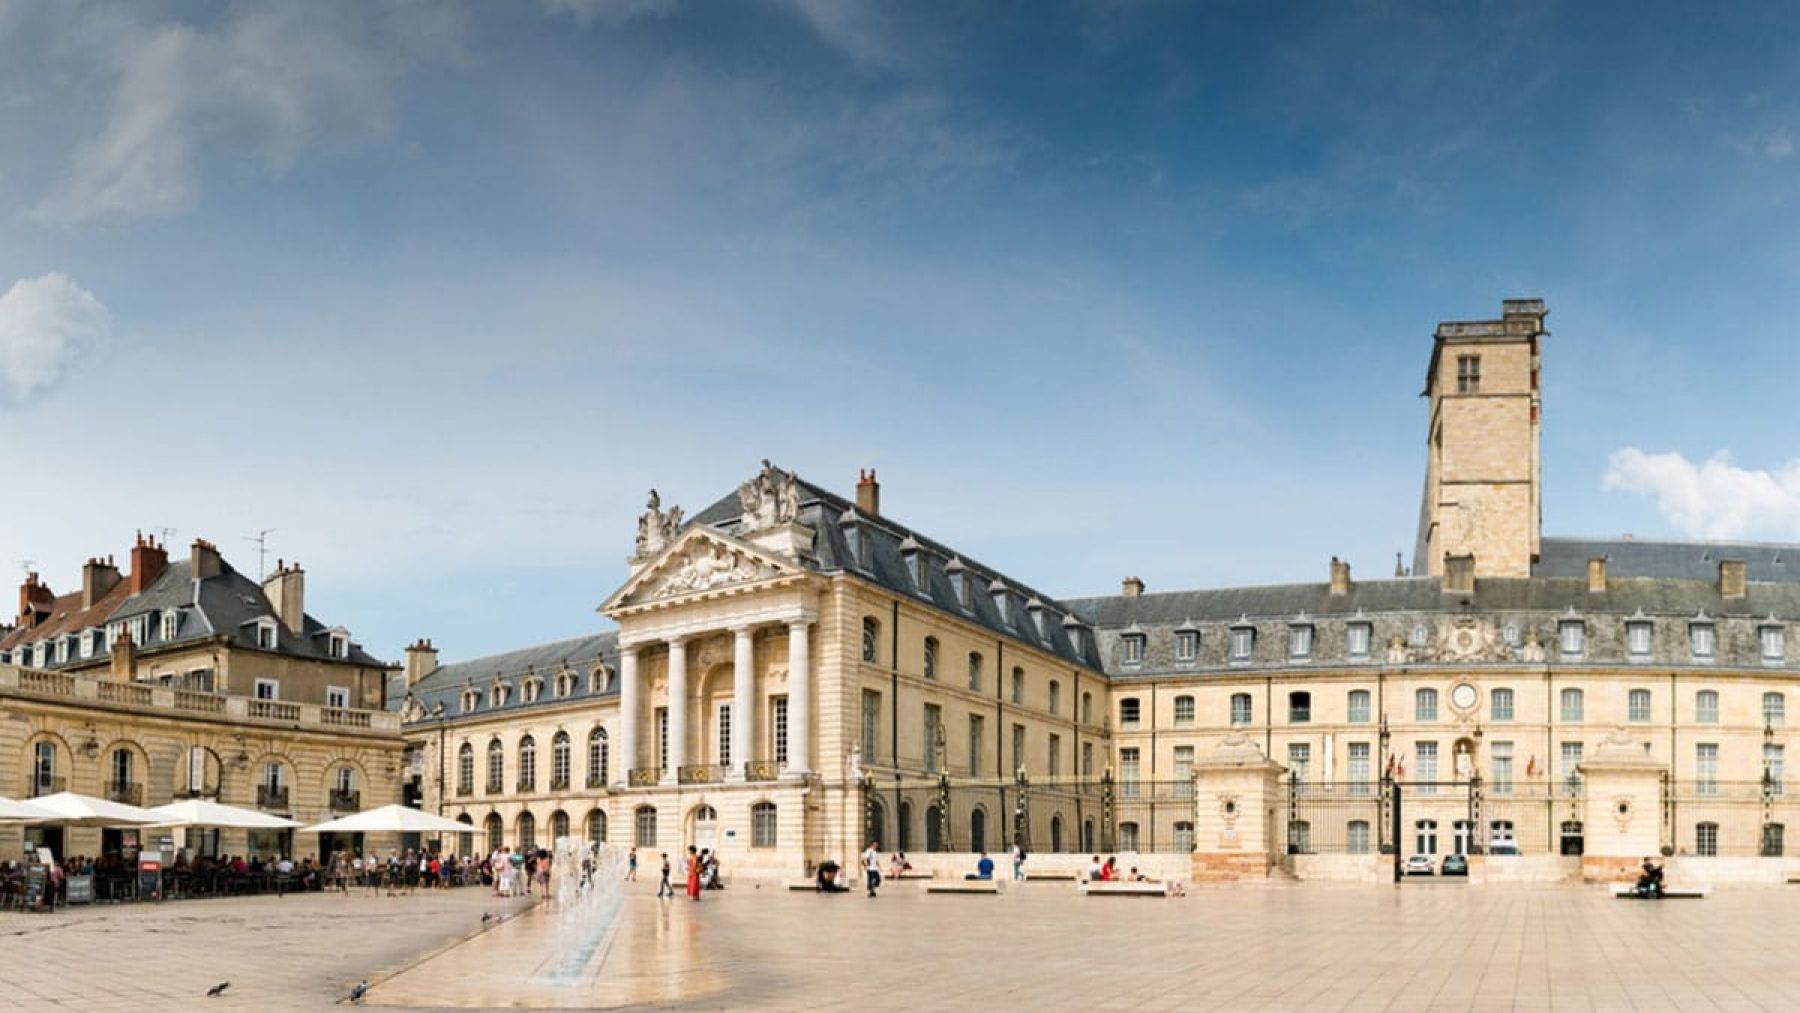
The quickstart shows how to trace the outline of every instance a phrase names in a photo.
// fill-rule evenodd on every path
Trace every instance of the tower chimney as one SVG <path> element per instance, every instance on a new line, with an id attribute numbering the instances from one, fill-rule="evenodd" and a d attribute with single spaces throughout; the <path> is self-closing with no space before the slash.
<path id="1" fill-rule="evenodd" d="M 1122 582 L 1121 591 L 1122 596 L 1129 598 L 1135 598 L 1141 596 L 1145 590 L 1145 582 L 1140 578 L 1135 576 L 1125 577 Z"/>
<path id="2" fill-rule="evenodd" d="M 88 559 L 83 568 L 82 595 L 81 607 L 85 609 L 90 608 L 101 598 L 115 587 L 121 580 L 117 567 L 108 559 L 96 558 Z"/>
<path id="3" fill-rule="evenodd" d="M 1745 560 L 1721 560 L 1719 564 L 1719 591 L 1722 597 L 1740 599 L 1747 596 L 1747 574 Z"/>
<path id="4" fill-rule="evenodd" d="M 431 640 L 422 638 L 405 648 L 405 684 L 409 689 L 427 675 L 438 668 L 438 652 Z"/>
<path id="5" fill-rule="evenodd" d="M 264 579 L 263 589 L 277 618 L 284 627 L 296 634 L 304 633 L 304 573 L 299 563 L 288 565 L 278 558 L 277 568 Z"/>
<path id="6" fill-rule="evenodd" d="M 1347 594 L 1350 588 L 1351 576 L 1351 570 L 1350 565 L 1334 556 L 1331 560 L 1330 569 L 1330 594 L 1339 596 Z"/>
<path id="7" fill-rule="evenodd" d="M 167 566 L 167 554 L 165 545 L 157 542 L 154 536 L 146 537 L 139 531 L 130 558 L 130 594 L 135 595 L 140 594 L 154 582 Z"/>
<path id="8" fill-rule="evenodd" d="M 1606 556 L 1594 556 L 1588 561 L 1587 574 L 1588 592 L 1593 593 L 1603 593 L 1607 590 L 1608 572 Z"/>
<path id="9" fill-rule="evenodd" d="M 40 582 L 36 571 L 28 572 L 25 579 L 20 586 L 18 625 L 23 628 L 31 628 L 50 616 L 54 608 L 55 595 L 47 585 Z"/>
<path id="10" fill-rule="evenodd" d="M 859 480 L 856 487 L 856 504 L 859 511 L 871 516 L 879 516 L 880 489 L 874 468 L 864 471 L 859 469 Z"/>
<path id="11" fill-rule="evenodd" d="M 217 576 L 222 572 L 222 559 L 215 545 L 203 539 L 197 539 L 192 543 L 190 560 L 193 579 L 201 580 Z"/>
<path id="12" fill-rule="evenodd" d="M 135 677 L 137 650 L 128 623 L 114 641 L 110 653 L 110 676 L 113 681 L 122 682 L 131 682 Z"/>

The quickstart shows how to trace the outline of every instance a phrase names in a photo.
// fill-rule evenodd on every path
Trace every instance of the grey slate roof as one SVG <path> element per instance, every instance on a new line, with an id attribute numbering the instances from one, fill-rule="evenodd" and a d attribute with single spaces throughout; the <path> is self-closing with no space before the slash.
<path id="1" fill-rule="evenodd" d="M 1800 581 L 1800 545 L 1773 543 L 1750 543 L 1624 539 L 1543 538 L 1541 542 L 1539 561 L 1532 567 L 1533 576 L 1556 577 L 1584 577 L 1590 557 L 1606 557 L 1609 577 L 1641 577 L 1715 580 L 1720 560 L 1744 560 L 1749 581 L 1779 582 Z"/>
<path id="2" fill-rule="evenodd" d="M 1083 665 L 1098 666 L 1089 636 L 1077 647 L 1063 623 L 1069 611 L 1055 599 L 886 517 L 857 513 L 852 502 L 796 476 L 800 487 L 799 520 L 816 531 L 815 554 L 819 571 L 854 573 L 892 591 L 935 606 L 1006 637 Z M 735 491 L 694 515 L 689 522 L 736 533 L 742 511 Z M 924 580 L 915 583 L 900 547 L 910 541 L 923 561 Z M 954 558 L 964 566 L 967 606 L 957 597 L 947 566 Z M 867 549 L 859 557 L 851 552 L 844 522 L 848 513 Z M 997 580 L 1005 589 L 1010 604 L 1008 614 L 1003 615 L 991 589 Z M 1035 601 L 1043 606 L 1042 634 L 1028 605 Z"/>
<path id="3" fill-rule="evenodd" d="M 551 705 L 577 698 L 600 699 L 617 695 L 618 633 L 613 630 L 519 649 L 440 666 L 427 674 L 410 690 L 429 716 L 438 703 L 442 703 L 445 716 L 474 718 L 496 713 Z M 555 675 L 566 667 L 580 677 L 575 696 L 557 699 L 553 691 Z M 533 673 L 545 680 L 544 694 L 534 703 L 525 703 L 521 682 Z M 511 687 L 505 704 L 491 708 L 488 691 L 497 677 Z M 462 714 L 460 697 L 464 688 L 471 686 L 481 694 L 480 707 L 466 715 Z M 607 666 L 607 675 L 600 693 L 590 691 L 589 673 L 597 663 Z M 402 677 L 396 694 L 394 680 L 389 683 L 389 708 L 397 707 L 407 694 Z"/>

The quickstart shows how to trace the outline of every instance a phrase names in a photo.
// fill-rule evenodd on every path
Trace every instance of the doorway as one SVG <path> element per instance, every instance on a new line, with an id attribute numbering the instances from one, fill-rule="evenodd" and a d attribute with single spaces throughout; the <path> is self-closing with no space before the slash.
<path id="1" fill-rule="evenodd" d="M 708 805 L 700 805 L 693 811 L 691 841 L 695 848 L 705 850 L 717 850 L 718 817 L 715 809 Z"/>

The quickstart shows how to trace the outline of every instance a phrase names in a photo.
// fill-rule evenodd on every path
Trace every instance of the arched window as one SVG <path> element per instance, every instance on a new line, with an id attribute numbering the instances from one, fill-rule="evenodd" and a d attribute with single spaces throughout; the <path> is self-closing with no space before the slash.
<path id="1" fill-rule="evenodd" d="M 1049 712 L 1053 715 L 1057 714 L 1060 709 L 1060 682 L 1057 680 L 1050 680 L 1048 684 L 1048 706 Z"/>
<path id="2" fill-rule="evenodd" d="M 1422 722 L 1436 721 L 1438 717 L 1438 694 L 1436 690 L 1431 688 L 1421 688 L 1415 691 L 1415 719 Z"/>
<path id="3" fill-rule="evenodd" d="M 1093 725 L 1092 700 L 1092 695 L 1089 691 L 1082 694 L 1081 707 L 1081 723 L 1089 725 Z"/>
<path id="4" fill-rule="evenodd" d="M 587 788 L 602 788 L 609 782 L 609 748 L 607 732 L 603 727 L 597 726 L 590 731 L 588 738 L 588 751 Z"/>
<path id="5" fill-rule="evenodd" d="M 923 678 L 934 681 L 937 677 L 937 665 L 939 645 L 937 638 L 929 636 L 924 639 L 923 652 Z"/>
<path id="6" fill-rule="evenodd" d="M 1583 693 L 1580 689 L 1572 688 L 1566 688 L 1561 691 L 1560 700 L 1561 720 L 1565 722 L 1580 722 L 1584 720 L 1584 698 Z"/>
<path id="7" fill-rule="evenodd" d="M 486 819 L 485 823 L 487 842 L 487 850 L 491 852 L 501 849 L 504 845 L 503 823 L 501 817 L 497 814 L 490 814 Z"/>
<path id="8" fill-rule="evenodd" d="M 634 840 L 638 848 L 652 848 L 657 846 L 657 812 L 653 806 L 641 805 L 634 812 L 635 833 Z"/>
<path id="9" fill-rule="evenodd" d="M 551 815 L 550 834 L 550 843 L 554 846 L 555 842 L 569 836 L 569 818 L 563 810 L 557 810 Z"/>
<path id="10" fill-rule="evenodd" d="M 472 744 L 465 742 L 459 747 L 458 756 L 458 794 L 467 796 L 473 792 L 475 764 L 474 750 Z"/>
<path id="11" fill-rule="evenodd" d="M 498 738 L 491 740 L 487 748 L 487 766 L 486 791 L 490 794 L 497 794 L 503 791 L 504 754 L 504 747 Z"/>
<path id="12" fill-rule="evenodd" d="M 913 808 L 910 801 L 902 800 L 898 808 L 898 822 L 896 848 L 900 851 L 912 850 L 912 824 Z"/>
<path id="13" fill-rule="evenodd" d="M 981 690 L 983 661 L 982 656 L 979 652 L 970 652 L 968 659 L 968 685 L 970 690 L 978 692 Z"/>
<path id="14" fill-rule="evenodd" d="M 754 804 L 751 809 L 752 825 L 752 834 L 751 847 L 756 848 L 773 848 L 777 846 L 778 835 L 777 809 L 774 803 L 765 801 Z"/>
<path id="15" fill-rule="evenodd" d="M 1082 825 L 1082 851 L 1091 853 L 1098 850 L 1094 819 L 1090 818 L 1085 819 Z"/>
<path id="16" fill-rule="evenodd" d="M 606 843 L 607 837 L 607 822 L 606 813 L 599 809 L 594 809 L 589 814 L 586 821 L 586 835 L 589 844 L 597 846 Z"/>
<path id="17" fill-rule="evenodd" d="M 552 790 L 563 790 L 569 787 L 570 777 L 571 757 L 570 736 L 565 732 L 559 731 L 553 736 L 552 749 Z"/>
<path id="18" fill-rule="evenodd" d="M 1352 854 L 1367 854 L 1370 849 L 1370 825 L 1368 821 L 1362 820 L 1351 820 L 1347 826 L 1347 851 Z"/>
<path id="19" fill-rule="evenodd" d="M 1762 698 L 1762 708 L 1765 725 L 1769 727 L 1780 728 L 1784 726 L 1785 718 L 1785 695 L 1780 692 L 1766 692 Z"/>
<path id="20" fill-rule="evenodd" d="M 1058 813 L 1053 816 L 1050 824 L 1051 848 L 1052 853 L 1059 853 L 1064 851 L 1064 826 L 1062 814 Z"/>
<path id="21" fill-rule="evenodd" d="M 520 847 L 529 850 L 536 847 L 536 824 L 534 815 L 528 811 L 521 813 L 517 821 L 517 836 Z"/>
<path id="22" fill-rule="evenodd" d="M 969 820 L 970 852 L 982 852 L 986 850 L 986 814 L 984 809 L 978 806 L 971 811 Z"/>
<path id="23" fill-rule="evenodd" d="M 879 622 L 872 617 L 864 617 L 862 624 L 862 660 L 866 663 L 874 664 L 878 661 L 879 653 Z"/>
<path id="24" fill-rule="evenodd" d="M 463 856 L 467 857 L 474 855 L 474 830 L 472 817 L 466 812 L 456 817 L 456 821 L 468 826 L 468 830 L 458 835 L 457 852 Z"/>
<path id="25" fill-rule="evenodd" d="M 523 792 L 535 792 L 535 742 L 532 736 L 528 735 L 521 738 L 518 750 L 518 791 Z"/>
<path id="26" fill-rule="evenodd" d="M 925 818 L 925 835 L 927 852 L 938 852 L 944 850 L 942 809 L 934 804 L 927 807 Z"/>

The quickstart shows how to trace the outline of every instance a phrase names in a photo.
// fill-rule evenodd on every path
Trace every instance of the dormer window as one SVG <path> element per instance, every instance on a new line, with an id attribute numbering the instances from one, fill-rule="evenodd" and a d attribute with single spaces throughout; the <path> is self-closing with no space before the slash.
<path id="1" fill-rule="evenodd" d="M 1255 638 L 1255 628 L 1247 624 L 1238 624 L 1230 628 L 1230 661 L 1235 664 L 1246 664 L 1251 661 Z"/>
<path id="2" fill-rule="evenodd" d="M 1004 582 L 996 579 L 989 585 L 989 592 L 1000 620 L 1003 624 L 1012 625 L 1012 596 L 1010 590 Z"/>
<path id="3" fill-rule="evenodd" d="M 1771 621 L 1759 627 L 1759 638 L 1762 661 L 1767 664 L 1779 664 L 1785 661 L 1785 626 Z"/>
<path id="4" fill-rule="evenodd" d="M 966 566 L 958 557 L 953 557 L 946 565 L 945 569 L 958 605 L 965 610 L 970 609 L 970 600 Z"/>
<path id="5" fill-rule="evenodd" d="M 1363 621 L 1347 624 L 1346 631 L 1346 653 L 1352 660 L 1360 660 L 1369 658 L 1372 638 L 1372 625 Z"/>
<path id="6" fill-rule="evenodd" d="M 1626 623 L 1628 656 L 1633 660 L 1648 660 L 1652 655 L 1653 625 L 1649 619 L 1632 619 Z"/>
<path id="7" fill-rule="evenodd" d="M 1178 629 L 1175 635 L 1175 661 L 1180 664 L 1192 664 L 1197 660 L 1200 634 L 1197 629 L 1190 628 Z"/>
<path id="8" fill-rule="evenodd" d="M 331 658 L 346 659 L 349 655 L 349 638 L 346 634 L 334 633 L 329 636 L 329 651 Z"/>
<path id="9" fill-rule="evenodd" d="M 1690 646 L 1693 659 L 1697 662 L 1710 662 L 1714 659 L 1716 644 L 1716 633 L 1714 624 L 1710 620 L 1702 619 L 1689 623 Z"/>
<path id="10" fill-rule="evenodd" d="M 150 618 L 149 614 L 145 613 L 132 618 L 129 622 L 134 643 L 141 647 L 148 643 L 149 624 Z"/>
<path id="11" fill-rule="evenodd" d="M 179 613 L 175 610 L 168 610 L 162 613 L 160 635 L 160 640 L 164 643 L 172 642 L 176 638 L 179 620 Z"/>
<path id="12" fill-rule="evenodd" d="M 853 508 L 844 511 L 840 518 L 839 523 L 846 542 L 850 563 L 857 568 L 867 568 L 866 551 L 866 538 L 859 518 Z"/>
<path id="13" fill-rule="evenodd" d="M 1585 623 L 1579 619 L 1564 619 L 1558 623 L 1559 649 L 1563 660 L 1572 660 L 1581 658 L 1585 648 Z"/>
<path id="14" fill-rule="evenodd" d="M 1121 639 L 1121 662 L 1126 667 L 1139 667 L 1143 664 L 1146 640 L 1145 634 L 1140 632 L 1124 634 Z"/>
<path id="15" fill-rule="evenodd" d="M 589 673 L 589 692 L 596 694 L 604 692 L 610 683 L 611 677 L 609 668 L 604 664 L 596 664 Z"/>
<path id="16" fill-rule="evenodd" d="M 1293 661 L 1307 661 L 1311 658 L 1314 627 L 1308 623 L 1296 623 L 1289 626 L 1289 658 Z"/>
<path id="17" fill-rule="evenodd" d="M 900 544 L 899 549 L 906 571 L 916 590 L 924 590 L 927 585 L 926 558 L 918 542 L 909 534 Z"/>
<path id="18" fill-rule="evenodd" d="M 88 631 L 85 635 L 85 640 L 83 652 L 84 657 L 103 652 L 106 650 L 107 639 L 105 629 L 97 627 Z"/>
<path id="19" fill-rule="evenodd" d="M 1047 608 L 1041 600 L 1034 597 L 1027 603 L 1026 609 L 1039 640 L 1048 640 Z"/>
<path id="20" fill-rule="evenodd" d="M 1079 620 L 1070 614 L 1063 621 L 1063 627 L 1069 640 L 1071 652 L 1077 656 L 1084 655 L 1084 642 L 1083 638 L 1084 628 Z"/>
<path id="21" fill-rule="evenodd" d="M 472 688 L 466 688 L 462 691 L 460 703 L 462 713 L 468 713 L 473 711 L 478 707 L 479 701 L 479 694 Z"/>
<path id="22" fill-rule="evenodd" d="M 263 618 L 256 621 L 255 628 L 255 642 L 258 649 L 271 650 L 276 649 L 278 642 L 276 624 L 273 619 Z"/>
<path id="23" fill-rule="evenodd" d="M 490 687 L 489 698 L 491 708 L 499 708 L 506 703 L 508 695 L 508 686 L 501 682 L 496 682 Z"/>

